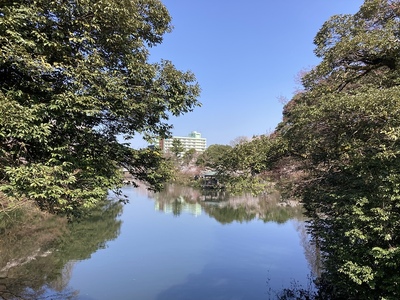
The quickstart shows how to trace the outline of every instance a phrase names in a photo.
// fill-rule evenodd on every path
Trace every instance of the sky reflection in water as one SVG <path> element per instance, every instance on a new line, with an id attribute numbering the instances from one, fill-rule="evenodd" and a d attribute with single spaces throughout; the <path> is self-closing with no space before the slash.
<path id="1" fill-rule="evenodd" d="M 9 269 L 0 274 L 0 298 L 12 299 L 11 294 L 18 295 L 25 299 L 79 299 L 83 300 L 124 299 L 154 300 L 205 299 L 209 300 L 242 299 L 275 299 L 276 293 L 292 286 L 295 281 L 306 287 L 310 272 L 309 263 L 314 266 L 312 250 L 307 242 L 301 207 L 283 207 L 279 205 L 279 194 L 268 195 L 263 198 L 243 197 L 230 197 L 225 194 L 202 194 L 199 190 L 170 185 L 163 193 L 153 194 L 139 188 L 127 187 L 122 191 L 129 197 L 130 203 L 122 207 L 116 204 L 99 207 L 90 219 L 71 225 L 61 241 L 46 252 L 46 256 L 39 255 L 31 261 Z M 28 254 L 35 251 L 41 245 L 32 245 L 32 250 L 27 246 L 33 242 L 20 240 Z M 7 258 L 7 262 L 21 262 L 26 256 L 22 255 Z M 11 256 L 13 243 L 1 245 Z M 56 223 L 43 228 L 56 228 L 60 226 Z M 0 271 L 5 267 L 0 264 Z M 33 238 L 40 240 L 40 236 Z"/>
<path id="2" fill-rule="evenodd" d="M 186 196 L 180 196 L 178 202 L 184 203 L 185 199 L 193 202 L 192 209 L 187 205 L 181 205 L 181 211 L 170 209 L 174 202 L 176 207 L 177 198 L 163 196 L 161 205 L 145 194 L 132 188 L 126 188 L 124 192 L 129 196 L 130 204 L 126 205 L 122 217 L 123 222 L 120 236 L 114 241 L 108 243 L 107 249 L 98 251 L 88 260 L 82 261 L 75 266 L 69 286 L 80 291 L 79 299 L 260 299 L 273 299 L 274 292 L 290 286 L 294 280 L 306 285 L 309 270 L 300 238 L 301 221 L 293 219 L 280 224 L 275 222 L 265 222 L 257 218 L 245 221 L 233 221 L 223 224 L 203 211 L 198 211 L 194 201 Z M 213 208 L 217 207 L 219 203 L 213 203 Z M 160 210 L 168 204 L 169 208 Z M 295 209 L 292 213 L 299 215 Z"/>

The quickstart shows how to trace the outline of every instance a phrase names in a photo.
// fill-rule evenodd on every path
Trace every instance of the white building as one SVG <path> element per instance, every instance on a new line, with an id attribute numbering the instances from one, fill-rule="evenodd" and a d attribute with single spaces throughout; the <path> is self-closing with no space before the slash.
<path id="1" fill-rule="evenodd" d="M 168 139 L 163 139 L 159 141 L 159 145 L 161 149 L 165 152 L 168 152 L 172 147 L 172 143 L 174 139 L 176 139 L 180 140 L 185 152 L 191 149 L 195 149 L 198 152 L 204 152 L 206 149 L 206 138 L 202 138 L 200 133 L 195 131 L 194 131 L 189 134 L 189 135 L 185 137 L 179 136 L 173 136 L 172 138 Z"/>

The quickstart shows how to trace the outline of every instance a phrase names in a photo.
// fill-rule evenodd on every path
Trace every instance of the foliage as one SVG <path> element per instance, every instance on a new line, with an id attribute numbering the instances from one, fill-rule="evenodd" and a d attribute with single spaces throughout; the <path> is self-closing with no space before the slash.
<path id="1" fill-rule="evenodd" d="M 231 151 L 232 147 L 228 145 L 213 144 L 208 147 L 207 148 L 198 158 L 196 162 L 197 165 L 204 167 L 213 168 L 217 168 L 223 165 L 224 163 L 224 159 L 225 155 Z"/>
<path id="2" fill-rule="evenodd" d="M 315 39 L 316 48 L 315 53 L 323 61 L 303 78 L 304 91 L 296 95 L 285 107 L 283 122 L 278 126 L 276 135 L 285 141 L 287 154 L 301 162 L 302 169 L 308 174 L 297 190 L 302 198 L 310 220 L 310 225 L 315 241 L 324 254 L 325 271 L 320 280 L 323 299 L 398 299 L 400 295 L 399 275 L 400 263 L 400 178 L 398 171 L 400 167 L 400 72 L 399 42 L 400 14 L 400 1 L 367 0 L 355 15 L 334 16 L 324 24 Z"/>
<path id="3" fill-rule="evenodd" d="M 235 194 L 240 194 L 246 192 L 251 192 L 254 194 L 260 194 L 270 187 L 271 184 L 264 174 L 266 170 L 272 166 L 274 156 L 278 155 L 281 151 L 275 147 L 279 144 L 272 136 L 263 135 L 255 137 L 249 141 L 242 140 L 233 147 L 218 145 L 211 145 L 206 151 L 203 156 L 199 157 L 198 162 L 206 161 L 205 165 L 217 171 L 219 181 L 231 192 Z"/>
<path id="4" fill-rule="evenodd" d="M 197 155 L 197 151 L 193 148 L 192 148 L 188 150 L 183 154 L 183 155 L 182 159 L 184 163 L 184 164 L 188 165 L 195 159 Z"/>
<path id="5" fill-rule="evenodd" d="M 176 156 L 174 157 L 179 157 L 184 150 L 185 150 L 181 141 L 182 140 L 177 139 L 173 139 L 172 144 L 172 148 L 171 146 L 170 151 Z"/>
<path id="6" fill-rule="evenodd" d="M 244 141 L 235 145 L 232 150 L 229 156 L 225 158 L 225 162 L 224 167 L 225 167 L 231 170 L 240 170 L 241 172 L 245 172 L 251 175 L 255 175 L 261 173 L 266 167 L 268 163 L 267 158 L 270 151 L 271 143 L 271 138 L 268 136 L 261 135 L 263 136 L 252 137 L 254 138 L 250 141 Z"/>
<path id="7" fill-rule="evenodd" d="M 13 199 L 18 199 L 24 196 L 34 199 L 42 209 L 57 213 L 75 214 L 79 209 L 93 206 L 95 202 L 104 197 L 108 189 L 118 186 L 120 180 L 118 169 L 124 166 L 138 179 L 147 181 L 156 188 L 168 176 L 168 172 L 157 173 L 157 167 L 166 165 L 157 151 L 131 149 L 128 145 L 118 141 L 117 136 L 128 139 L 139 133 L 148 138 L 152 136 L 169 137 L 171 127 L 168 123 L 168 115 L 178 115 L 191 111 L 198 103 L 199 88 L 193 73 L 178 71 L 169 60 L 153 63 L 148 62 L 150 48 L 162 42 L 163 35 L 171 30 L 171 16 L 159 0 L 131 0 L 125 1 L 105 0 L 95 1 L 91 0 L 71 1 L 42 0 L 34 1 L 18 1 L 2 1 L 0 5 L 0 132 L 0 175 L 3 191 Z"/>

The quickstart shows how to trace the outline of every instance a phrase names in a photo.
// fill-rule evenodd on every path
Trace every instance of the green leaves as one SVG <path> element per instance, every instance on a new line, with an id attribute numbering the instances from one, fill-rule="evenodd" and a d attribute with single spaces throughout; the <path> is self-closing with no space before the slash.
<path id="1" fill-rule="evenodd" d="M 267 190 L 271 187 L 271 182 L 266 178 L 265 171 L 271 168 L 277 157 L 282 155 L 282 151 L 286 151 L 279 142 L 277 138 L 265 135 L 253 137 L 250 141 L 243 141 L 232 147 L 228 145 L 221 145 L 215 144 L 208 147 L 205 152 L 198 157 L 196 164 L 217 171 L 217 175 L 219 182 L 223 184 L 228 191 L 235 194 L 247 193 L 251 193 L 255 195 L 259 195 Z"/>
<path id="2" fill-rule="evenodd" d="M 225 157 L 229 157 L 229 153 L 231 152 L 232 148 L 231 146 L 227 145 L 214 144 L 207 147 L 207 148 L 198 158 L 196 162 L 197 165 L 214 169 L 219 169 L 224 166 L 225 166 L 225 162 L 229 159 L 225 159 Z"/>
<path id="3" fill-rule="evenodd" d="M 179 155 L 185 151 L 184 147 L 182 143 L 179 139 L 173 139 L 172 144 L 171 151 L 175 156 L 176 157 L 181 156 Z"/>
<path id="4" fill-rule="evenodd" d="M 307 214 L 311 218 L 310 230 L 324 254 L 324 272 L 320 281 L 333 288 L 330 297 L 352 299 L 397 299 L 400 291 L 398 283 L 398 251 L 400 244 L 399 188 L 400 146 L 398 136 L 400 125 L 399 45 L 400 5 L 398 1 L 376 0 L 367 0 L 356 15 L 334 16 L 324 24 L 315 39 L 316 53 L 323 61 L 303 78 L 304 92 L 297 95 L 285 107 L 283 122 L 277 127 L 277 133 L 287 144 L 287 153 L 296 158 L 304 176 L 296 180 L 296 190 L 303 201 Z"/>
<path id="5" fill-rule="evenodd" d="M 365 266 L 360 266 L 350 261 L 344 264 L 339 270 L 339 272 L 341 272 L 349 276 L 350 279 L 357 284 L 360 285 L 365 282 L 367 284 L 371 282 L 374 278 L 371 267 Z M 374 288 L 373 284 L 369 287 Z"/>
<path id="6" fill-rule="evenodd" d="M 138 179 L 146 180 L 159 189 L 162 180 L 168 177 L 166 170 L 160 171 L 160 176 L 156 175 L 157 167 L 164 168 L 164 163 L 157 156 L 144 152 L 139 155 L 134 154 L 128 146 L 117 141 L 117 136 L 133 136 L 138 133 L 148 136 L 167 136 L 172 126 L 167 123 L 169 114 L 178 115 L 189 112 L 201 104 L 197 100 L 200 90 L 193 73 L 177 70 L 171 62 L 165 61 L 153 64 L 148 62 L 149 49 L 162 41 L 163 35 L 171 30 L 171 16 L 159 0 L 95 1 L 89 0 L 60 2 L 53 0 L 33 1 L 5 2 L 0 5 L 0 142 L 0 173 L 10 195 L 25 195 L 34 198 L 42 208 L 55 212 L 73 212 L 90 205 L 105 195 L 107 190 L 118 186 L 120 181 L 118 169 L 123 166 L 132 170 Z"/>

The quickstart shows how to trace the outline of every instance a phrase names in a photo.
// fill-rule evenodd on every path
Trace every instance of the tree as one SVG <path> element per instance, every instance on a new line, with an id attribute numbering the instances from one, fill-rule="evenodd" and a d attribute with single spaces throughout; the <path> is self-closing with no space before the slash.
<path id="1" fill-rule="evenodd" d="M 106 195 L 108 190 L 118 186 L 120 181 L 118 169 L 125 166 L 135 178 L 146 181 L 155 188 L 168 176 L 168 170 L 161 172 L 165 163 L 158 150 L 133 150 L 128 145 L 117 140 L 117 135 L 128 139 L 139 133 L 149 138 L 153 136 L 169 137 L 171 126 L 168 122 L 169 114 L 176 116 L 193 110 L 198 104 L 199 88 L 193 73 L 178 71 L 171 62 L 148 63 L 150 48 L 162 42 L 163 35 L 171 31 L 171 16 L 159 0 L 91 0 L 69 1 L 46 0 L 24 1 L 1 1 L 0 8 L 0 176 L 2 183 L 2 191 L 17 199 L 24 196 L 34 199 L 41 208 L 52 212 L 73 214 L 81 208 L 89 207 Z"/>
<path id="2" fill-rule="evenodd" d="M 196 162 L 197 165 L 201 166 L 215 169 L 219 167 L 223 164 L 224 157 L 230 150 L 231 152 L 232 147 L 228 145 L 213 144 L 208 147 L 207 148 L 198 158 Z"/>
<path id="3" fill-rule="evenodd" d="M 242 137 L 237 139 L 238 143 L 233 147 L 228 145 L 221 145 L 215 144 L 208 147 L 205 152 L 198 157 L 196 164 L 200 166 L 213 169 L 217 172 L 218 181 L 230 192 L 234 194 L 241 194 L 245 192 L 250 192 L 254 194 L 259 194 L 263 192 L 271 186 L 270 182 L 263 176 L 265 172 L 275 160 L 275 156 L 282 157 L 280 146 L 281 144 L 276 142 L 271 135 L 262 135 L 260 136 L 255 136 L 250 140 L 246 140 Z"/>
<path id="4" fill-rule="evenodd" d="M 274 141 L 272 136 L 268 135 L 262 135 L 260 136 L 254 136 L 251 140 L 247 141 L 242 140 L 241 142 L 236 144 L 229 152 L 226 152 L 222 158 L 220 163 L 217 168 L 220 182 L 232 193 L 240 194 L 246 192 L 250 192 L 254 194 L 259 194 L 264 192 L 270 188 L 271 184 L 269 180 L 266 180 L 265 171 L 269 168 L 269 164 L 273 161 L 272 157 L 278 152 L 274 146 L 279 144 Z"/>
<path id="5" fill-rule="evenodd" d="M 366 0 L 357 14 L 334 16 L 324 24 L 315 39 L 316 48 L 315 53 L 322 59 L 321 63 L 303 78 L 304 91 L 296 95 L 285 107 L 283 122 L 278 126 L 276 135 L 285 141 L 286 153 L 301 163 L 302 169 L 307 176 L 298 183 L 298 193 L 304 203 L 315 242 L 321 249 L 324 256 L 324 271 L 320 279 L 322 299 L 398 299 L 400 294 L 399 278 L 400 258 L 400 177 L 398 171 L 400 167 L 400 58 L 398 54 L 400 49 L 400 1 L 376 0 Z"/>
<path id="6" fill-rule="evenodd" d="M 234 147 L 237 145 L 250 141 L 251 139 L 245 136 L 239 136 L 237 137 L 233 140 L 230 142 L 230 144 L 233 148 Z"/>
<path id="7" fill-rule="evenodd" d="M 172 148 L 171 146 L 170 151 L 176 156 L 174 157 L 179 157 L 184 150 L 185 150 L 181 141 L 182 140 L 177 139 L 173 139 L 172 144 Z"/>
<path id="8" fill-rule="evenodd" d="M 192 148 L 188 150 L 184 153 L 183 158 L 183 160 L 186 165 L 189 165 L 195 158 L 197 154 L 197 151 L 193 148 Z"/>

